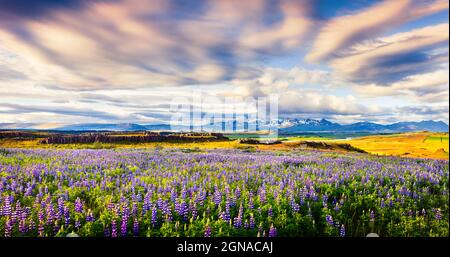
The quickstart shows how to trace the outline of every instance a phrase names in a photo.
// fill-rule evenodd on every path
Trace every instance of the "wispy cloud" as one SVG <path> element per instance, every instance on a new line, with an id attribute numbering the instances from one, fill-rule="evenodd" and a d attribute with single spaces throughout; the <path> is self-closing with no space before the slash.
<path id="1" fill-rule="evenodd" d="M 331 66 L 349 80 L 362 83 L 366 82 L 376 82 L 385 84 L 400 80 L 407 76 L 421 72 L 434 69 L 438 66 L 448 62 L 448 49 L 442 53 L 433 53 L 431 49 L 448 44 L 449 34 L 448 35 L 449 27 L 448 23 L 431 26 L 389 36 L 375 39 L 370 42 L 353 47 L 348 53 L 331 61 Z"/>
<path id="2" fill-rule="evenodd" d="M 312 49 L 305 58 L 310 61 L 317 61 L 336 56 L 343 50 L 354 44 L 373 37 L 389 30 L 396 26 L 418 18 L 424 16 L 432 14 L 436 12 L 448 9 L 448 0 L 427 1 L 398 0 L 393 1 L 387 0 L 361 11 L 348 15 L 337 17 L 327 22 L 320 31 L 314 42 Z"/>
<path id="3" fill-rule="evenodd" d="M 39 75 L 46 74 L 43 79 L 64 88 L 128 88 L 152 86 L 198 84 L 213 83 L 253 75 L 255 70 L 251 66 L 243 63 L 257 62 L 269 54 L 282 53 L 299 45 L 311 26 L 311 22 L 305 2 L 291 1 L 245 1 L 201 1 L 203 8 L 194 16 L 190 15 L 190 9 L 179 8 L 176 1 L 149 1 L 119 0 L 117 1 L 98 1 L 76 10 L 59 9 L 47 12 L 45 18 L 17 20 L 0 29 L 1 42 L 13 52 L 18 53 L 36 68 Z M 265 19 L 270 12 L 278 12 L 280 17 L 268 26 Z M 171 14 L 175 7 L 181 13 Z"/>

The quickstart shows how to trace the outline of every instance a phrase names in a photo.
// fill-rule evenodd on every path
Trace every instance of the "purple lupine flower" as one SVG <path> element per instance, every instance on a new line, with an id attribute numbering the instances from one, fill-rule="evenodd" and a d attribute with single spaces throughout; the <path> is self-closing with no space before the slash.
<path id="1" fill-rule="evenodd" d="M 216 187 L 216 191 L 214 193 L 214 202 L 217 206 L 218 205 L 220 204 L 222 200 L 222 196 L 219 190 Z"/>
<path id="2" fill-rule="evenodd" d="M 408 216 L 413 216 L 414 213 L 412 209 L 409 209 L 408 212 Z"/>
<path id="3" fill-rule="evenodd" d="M 128 222 L 128 218 L 127 216 L 123 216 L 122 218 L 121 227 L 121 234 L 123 237 L 127 235 L 127 228 Z"/>
<path id="4" fill-rule="evenodd" d="M 38 233 L 40 237 L 43 237 L 44 235 L 44 215 L 42 211 L 43 210 L 39 210 L 38 215 L 38 223 L 39 221 L 38 228 Z"/>
<path id="5" fill-rule="evenodd" d="M 13 229 L 13 224 L 11 218 L 8 217 L 6 220 L 5 225 L 5 229 L 4 236 L 7 237 L 11 237 L 12 227 Z"/>
<path id="6" fill-rule="evenodd" d="M 64 206 L 64 216 L 65 226 L 68 226 L 70 223 L 70 211 L 68 206 L 66 206 L 68 205 Z"/>
<path id="7" fill-rule="evenodd" d="M 373 210 L 371 210 L 370 213 L 370 222 L 374 222 L 375 220 L 375 215 Z"/>
<path id="8" fill-rule="evenodd" d="M 15 210 L 13 212 L 11 216 L 12 222 L 14 225 L 19 217 L 20 218 L 22 211 L 22 209 L 19 201 L 16 201 L 16 203 Z"/>
<path id="9" fill-rule="evenodd" d="M 54 216 L 54 212 L 52 203 L 49 203 L 46 208 L 46 225 L 50 226 L 53 225 Z"/>
<path id="10" fill-rule="evenodd" d="M 327 222 L 330 226 L 334 226 L 334 224 L 332 216 L 327 214 L 326 216 L 326 220 Z"/>
<path id="11" fill-rule="evenodd" d="M 293 212 L 298 212 L 300 209 L 299 203 L 298 205 L 293 199 L 291 202 L 291 207 Z"/>
<path id="12" fill-rule="evenodd" d="M 211 227 L 208 225 L 206 225 L 204 233 L 204 237 L 210 237 L 211 235 Z"/>
<path id="13" fill-rule="evenodd" d="M 164 207 L 164 203 L 161 197 L 159 197 L 157 201 L 157 204 L 159 209 L 163 209 Z"/>
<path id="14" fill-rule="evenodd" d="M 86 221 L 89 222 L 93 222 L 94 220 L 93 214 L 91 210 L 89 209 L 86 217 Z"/>
<path id="15" fill-rule="evenodd" d="M 238 216 L 234 218 L 234 224 L 235 228 L 240 228 L 242 225 L 242 218 L 239 216 Z"/>
<path id="16" fill-rule="evenodd" d="M 26 208 L 25 210 L 21 212 L 19 223 L 19 232 L 23 234 L 25 234 L 27 231 L 26 220 L 28 215 L 27 210 Z"/>
<path id="17" fill-rule="evenodd" d="M 442 216 L 440 208 L 436 208 L 435 211 L 435 219 L 439 221 L 440 220 L 442 219 Z"/>
<path id="18" fill-rule="evenodd" d="M 339 212 L 340 208 L 340 207 L 339 203 L 336 203 L 334 209 L 335 212 Z"/>
<path id="19" fill-rule="evenodd" d="M 273 216 L 273 211 L 272 207 L 269 207 L 268 212 L 268 216 L 271 217 Z"/>
<path id="20" fill-rule="evenodd" d="M 62 218 L 64 212 L 64 208 L 65 202 L 63 198 L 61 197 L 59 197 L 57 201 L 57 206 L 58 210 L 56 216 L 56 217 L 58 220 Z"/>
<path id="21" fill-rule="evenodd" d="M 111 236 L 111 232 L 109 228 L 110 227 L 105 227 L 104 232 L 104 236 L 107 237 Z"/>
<path id="22" fill-rule="evenodd" d="M 263 204 L 267 203 L 266 202 L 266 191 L 264 186 L 263 186 L 260 191 L 259 198 L 260 196 L 260 202 Z"/>
<path id="23" fill-rule="evenodd" d="M 253 198 L 250 194 L 248 202 L 248 208 L 251 210 L 253 210 L 254 207 Z"/>
<path id="24" fill-rule="evenodd" d="M 112 237 L 116 237 L 118 236 L 117 229 L 116 221 L 117 220 L 113 219 L 111 225 L 111 235 Z"/>
<path id="25" fill-rule="evenodd" d="M 31 219 L 28 225 L 28 231 L 34 231 L 35 227 L 35 223 L 34 223 L 33 219 Z"/>
<path id="26" fill-rule="evenodd" d="M 2 215 L 5 216 L 10 216 L 12 212 L 12 208 L 9 196 L 5 196 L 5 197 L 2 209 Z"/>
<path id="27" fill-rule="evenodd" d="M 422 215 L 425 216 L 426 216 L 427 213 L 425 209 L 423 208 L 421 212 Z"/>
<path id="28" fill-rule="evenodd" d="M 249 225 L 252 230 L 255 226 L 255 220 L 252 212 L 250 215 L 250 224 Z"/>
<path id="29" fill-rule="evenodd" d="M 137 217 L 138 208 L 137 207 L 137 203 L 135 202 L 133 202 L 131 211 L 131 215 L 134 217 Z"/>
<path id="30" fill-rule="evenodd" d="M 59 231 L 60 229 L 59 221 L 57 220 L 55 220 L 53 226 L 53 232 L 55 236 Z"/>
<path id="31" fill-rule="evenodd" d="M 75 212 L 80 213 L 83 211 L 83 204 L 79 197 L 78 196 L 75 202 Z"/>
<path id="32" fill-rule="evenodd" d="M 198 214 L 197 211 L 197 207 L 195 202 L 190 206 L 192 206 L 191 209 L 192 216 L 193 220 L 196 220 Z"/>
<path id="33" fill-rule="evenodd" d="M 151 222 L 153 226 L 156 226 L 157 224 L 157 209 L 155 205 L 152 209 Z"/>
<path id="34" fill-rule="evenodd" d="M 343 224 L 342 223 L 340 230 L 340 237 L 345 237 L 346 233 L 345 235 L 345 228 Z"/>
<path id="35" fill-rule="evenodd" d="M 328 206 L 328 196 L 327 195 L 323 195 L 322 200 L 322 202 L 323 208 L 327 208 Z"/>
<path id="36" fill-rule="evenodd" d="M 81 222 L 77 219 L 75 222 L 75 228 L 78 229 L 81 227 Z"/>
<path id="37" fill-rule="evenodd" d="M 272 225 L 274 224 L 272 224 L 269 230 L 269 237 L 276 237 L 277 233 L 277 229 Z"/>
<path id="38" fill-rule="evenodd" d="M 138 236 L 139 234 L 139 226 L 138 219 L 136 218 L 134 218 L 133 228 L 133 232 L 134 236 Z"/>

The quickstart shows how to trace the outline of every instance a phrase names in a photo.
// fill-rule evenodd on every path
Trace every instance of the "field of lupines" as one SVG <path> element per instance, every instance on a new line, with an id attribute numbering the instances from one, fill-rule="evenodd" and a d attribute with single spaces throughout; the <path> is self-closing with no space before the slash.
<path id="1" fill-rule="evenodd" d="M 448 161 L 389 157 L 379 157 L 362 154 L 343 154 L 309 151 L 297 152 L 248 152 L 236 150 L 211 150 L 207 152 L 191 152 L 176 149 L 124 150 L 50 150 L 0 149 L 0 236 L 11 237 L 23 236 L 42 237 L 65 236 L 73 231 L 81 236 L 131 237 L 136 236 L 266 236 L 364 236 L 373 231 L 381 236 L 449 236 L 449 190 L 449 174 Z"/>

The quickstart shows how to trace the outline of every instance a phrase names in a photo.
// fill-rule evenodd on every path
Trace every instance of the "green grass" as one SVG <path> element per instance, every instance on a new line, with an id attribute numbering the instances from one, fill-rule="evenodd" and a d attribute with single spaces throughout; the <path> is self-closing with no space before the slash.
<path id="1" fill-rule="evenodd" d="M 446 136 L 429 136 L 423 141 L 426 142 L 433 143 L 437 143 L 448 144 L 449 142 L 449 140 L 448 135 Z"/>

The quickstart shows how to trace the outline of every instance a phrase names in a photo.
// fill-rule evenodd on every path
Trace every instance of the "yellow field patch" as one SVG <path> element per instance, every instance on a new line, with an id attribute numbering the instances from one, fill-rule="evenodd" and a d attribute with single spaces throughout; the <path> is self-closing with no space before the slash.
<path id="1" fill-rule="evenodd" d="M 449 149 L 448 140 L 448 133 L 439 133 L 419 132 L 417 133 L 407 133 L 391 135 L 382 135 L 362 137 L 349 140 L 345 140 L 345 142 L 373 154 L 386 155 L 403 156 L 427 158 L 446 159 L 449 157 L 448 153 Z"/>

